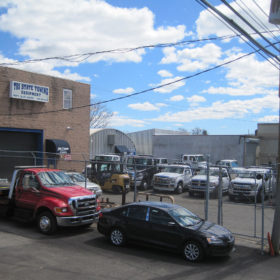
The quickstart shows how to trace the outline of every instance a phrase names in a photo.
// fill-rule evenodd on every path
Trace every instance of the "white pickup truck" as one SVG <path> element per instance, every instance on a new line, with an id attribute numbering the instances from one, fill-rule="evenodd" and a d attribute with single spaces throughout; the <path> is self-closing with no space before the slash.
<path id="1" fill-rule="evenodd" d="M 163 167 L 162 168 L 161 172 L 154 175 L 152 183 L 154 192 L 155 191 L 167 191 L 172 192 L 181 193 L 185 190 L 187 190 L 190 184 L 192 176 L 192 170 L 190 166 L 186 165 L 179 165 L 173 164 L 171 165 L 167 165 Z"/>
<path id="2" fill-rule="evenodd" d="M 192 178 L 190 187 L 189 188 L 189 195 L 192 196 L 195 194 L 204 194 L 206 190 L 207 186 L 207 170 L 208 169 L 204 168 L 198 171 L 196 175 Z M 218 167 L 210 167 L 209 170 L 209 193 L 213 198 L 217 198 L 218 196 L 219 178 L 219 174 L 220 172 Z M 229 188 L 230 182 L 231 180 L 230 175 L 226 168 L 221 168 L 222 176 L 222 193 L 227 193 Z"/>
<path id="3" fill-rule="evenodd" d="M 231 183 L 229 190 L 229 199 L 232 200 L 239 198 L 256 199 L 257 202 L 261 202 L 262 198 L 262 191 L 264 186 L 264 199 L 269 195 L 267 194 L 272 193 L 275 182 L 275 178 L 269 169 L 255 168 L 244 168 L 244 170 L 238 174 L 238 175 Z"/>

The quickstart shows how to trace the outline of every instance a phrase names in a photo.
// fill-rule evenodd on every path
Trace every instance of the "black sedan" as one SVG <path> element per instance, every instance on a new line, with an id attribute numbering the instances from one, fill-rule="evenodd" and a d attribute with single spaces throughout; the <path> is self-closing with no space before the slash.
<path id="1" fill-rule="evenodd" d="M 206 255 L 219 256 L 227 255 L 233 250 L 234 244 L 234 238 L 231 232 L 225 228 L 216 224 L 203 220 L 188 210 L 180 206 L 174 204 L 148 201 L 133 203 L 116 208 L 104 209 L 98 223 L 98 231 L 109 239 L 114 246 L 123 246 L 128 240 L 132 240 L 166 248 L 181 252 L 188 261 L 196 262 L 202 260 Z"/>

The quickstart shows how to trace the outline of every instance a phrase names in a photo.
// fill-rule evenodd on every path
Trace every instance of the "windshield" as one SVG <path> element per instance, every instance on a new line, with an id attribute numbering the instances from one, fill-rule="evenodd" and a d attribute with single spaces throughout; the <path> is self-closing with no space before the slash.
<path id="1" fill-rule="evenodd" d="M 166 168 L 165 166 L 162 170 L 162 172 L 167 172 L 174 173 L 183 174 L 184 170 L 185 169 L 181 167 L 167 166 Z"/>
<path id="2" fill-rule="evenodd" d="M 209 169 L 209 176 L 219 176 L 219 169 Z M 207 169 L 200 169 L 197 174 L 198 175 L 207 175 Z"/>
<path id="3" fill-rule="evenodd" d="M 69 176 L 62 171 L 49 171 L 47 172 L 42 172 L 38 173 L 38 177 L 39 177 L 43 185 L 47 187 L 62 186 L 71 186 L 75 185 L 74 183 Z"/>
<path id="4" fill-rule="evenodd" d="M 201 222 L 201 218 L 200 218 L 196 215 L 190 211 L 182 207 L 178 207 L 178 208 L 173 209 L 168 212 L 180 225 L 185 226 L 191 226 Z"/>
<path id="5" fill-rule="evenodd" d="M 197 160 L 198 162 L 202 162 L 206 161 L 205 157 L 203 156 L 197 156 Z"/>
<path id="6" fill-rule="evenodd" d="M 242 173 L 239 173 L 238 177 L 241 178 L 251 178 L 255 179 L 257 175 L 255 172 L 246 172 Z"/>
<path id="7" fill-rule="evenodd" d="M 131 170 L 134 169 L 134 165 L 138 171 L 139 170 L 140 170 L 147 167 L 147 166 L 151 166 L 152 168 L 152 163 L 153 165 L 152 159 L 146 158 L 128 158 L 127 163 L 127 168 Z"/>
<path id="8" fill-rule="evenodd" d="M 69 175 L 74 182 L 85 182 L 86 179 L 85 178 L 82 174 L 75 173 L 73 174 L 66 174 Z"/>

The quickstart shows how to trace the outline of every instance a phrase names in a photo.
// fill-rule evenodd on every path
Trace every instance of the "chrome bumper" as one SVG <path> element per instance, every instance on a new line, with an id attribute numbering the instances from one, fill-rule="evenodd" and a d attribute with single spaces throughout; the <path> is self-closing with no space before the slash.
<path id="1" fill-rule="evenodd" d="M 79 226 L 88 224 L 92 224 L 94 222 L 98 220 L 99 214 L 101 212 L 99 212 L 92 214 L 83 216 L 79 216 L 61 217 L 56 217 L 58 227 L 59 226 L 65 227 L 70 226 Z"/>

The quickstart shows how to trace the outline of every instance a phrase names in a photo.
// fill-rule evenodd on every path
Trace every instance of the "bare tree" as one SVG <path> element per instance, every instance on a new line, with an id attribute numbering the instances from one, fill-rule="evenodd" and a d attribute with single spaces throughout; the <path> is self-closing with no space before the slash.
<path id="1" fill-rule="evenodd" d="M 198 127 L 197 127 L 193 129 L 192 130 L 192 135 L 208 135 L 208 134 L 207 130 L 202 129 Z"/>
<path id="2" fill-rule="evenodd" d="M 108 123 L 109 123 L 110 119 L 113 115 L 113 113 L 109 111 L 108 110 L 104 105 L 100 104 L 96 104 L 96 105 L 91 106 L 90 115 L 90 127 L 93 128 L 103 128 L 107 127 Z"/>

